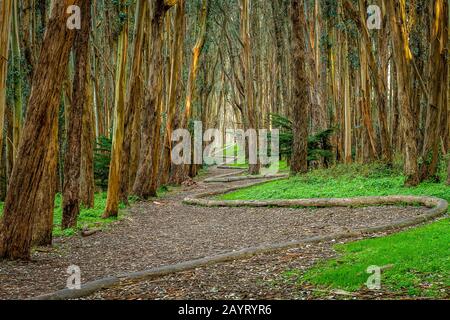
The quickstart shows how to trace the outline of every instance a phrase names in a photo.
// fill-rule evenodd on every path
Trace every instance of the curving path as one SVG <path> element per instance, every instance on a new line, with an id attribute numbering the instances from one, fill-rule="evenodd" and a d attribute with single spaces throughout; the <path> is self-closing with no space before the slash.
<path id="1" fill-rule="evenodd" d="M 318 240 L 335 240 L 329 235 L 340 234 L 347 236 L 355 236 L 354 229 L 373 228 L 423 216 L 430 209 L 414 207 L 394 207 L 342 208 L 303 209 L 256 207 L 208 207 L 185 204 L 183 200 L 203 199 L 200 195 L 215 193 L 229 187 L 242 187 L 247 181 L 200 183 L 196 187 L 172 192 L 156 202 L 145 202 L 134 205 L 125 219 L 117 223 L 111 229 L 87 238 L 77 237 L 57 240 L 54 249 L 48 252 L 35 252 L 32 263 L 0 262 L 0 298 L 19 298 L 40 296 L 65 287 L 67 276 L 65 272 L 69 265 L 77 265 L 81 268 L 84 286 L 82 291 L 63 291 L 45 298 L 62 298 L 82 296 L 94 292 L 93 298 L 164 298 L 191 297 L 186 295 L 166 294 L 172 290 L 168 277 L 181 277 L 194 268 L 207 277 L 223 270 L 225 275 L 231 275 L 235 271 L 253 265 L 255 270 L 267 265 L 257 259 L 272 259 L 271 265 L 281 265 L 273 262 L 283 257 L 297 257 L 288 261 L 307 264 L 332 254 L 332 250 L 314 243 Z M 147 295 L 155 291 L 144 286 L 150 282 L 169 287 L 159 295 Z M 207 178 L 232 174 L 236 170 L 216 169 L 211 170 Z M 186 291 L 195 294 L 191 298 L 210 297 L 202 295 L 211 291 L 199 289 Z M 258 253 L 282 249 L 281 253 L 252 257 Z M 132 296 L 125 295 L 131 290 L 129 286 L 142 288 Z M 114 288 L 95 293 L 101 286 Z M 313 239 L 314 245 L 304 243 L 303 239 Z M 182 270 L 188 270 L 175 276 L 170 273 Z M 246 279 L 254 283 L 252 276 L 247 274 Z M 215 282 L 210 279 L 204 282 L 210 285 Z M 229 261 L 216 266 L 211 264 L 225 261 Z M 248 260 L 232 262 L 235 258 Z M 103 279 L 96 282 L 88 282 L 96 279 Z M 247 292 L 255 292 L 253 287 Z M 274 273 L 266 270 L 268 275 Z"/>

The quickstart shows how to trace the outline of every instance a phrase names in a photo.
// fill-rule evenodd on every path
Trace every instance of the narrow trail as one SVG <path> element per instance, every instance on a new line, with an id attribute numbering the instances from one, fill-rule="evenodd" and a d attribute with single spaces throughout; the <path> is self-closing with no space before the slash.
<path id="1" fill-rule="evenodd" d="M 183 204 L 183 199 L 192 195 L 248 184 L 245 180 L 226 183 L 205 183 L 203 179 L 195 186 L 170 192 L 165 196 L 154 201 L 137 203 L 128 209 L 128 213 L 124 219 L 115 223 L 107 230 L 87 238 L 77 237 L 56 239 L 54 247 L 49 252 L 34 252 L 32 262 L 0 262 L 0 298 L 7 299 L 33 297 L 65 288 L 67 279 L 66 269 L 71 265 L 80 266 L 82 274 L 82 283 L 118 274 L 134 272 L 224 253 L 254 246 L 295 240 L 310 236 L 325 235 L 365 227 L 375 226 L 422 214 L 426 208 L 408 207 L 331 208 L 317 209 L 268 208 L 208 208 Z M 333 252 L 329 247 L 318 244 L 296 249 L 294 254 L 287 257 L 298 257 L 290 262 L 296 264 L 301 263 L 308 265 L 320 258 L 332 256 Z M 177 294 L 168 294 L 166 290 L 155 294 L 154 290 L 144 289 L 131 297 L 125 294 L 131 290 L 113 288 L 102 297 L 100 292 L 92 297 L 105 298 L 178 298 Z M 246 270 L 245 261 L 256 270 L 262 267 L 269 275 L 274 272 L 266 262 L 250 263 L 259 257 L 234 262 L 241 270 Z M 232 272 L 226 270 L 228 263 L 202 269 L 207 277 L 221 271 L 225 272 L 224 282 Z M 200 290 L 186 290 L 193 295 L 180 294 L 182 298 L 208 298 L 208 291 Z M 204 179 L 233 172 L 232 170 L 212 168 Z M 263 260 L 272 257 L 272 266 L 279 266 L 275 262 L 293 250 L 286 250 L 279 254 L 264 256 Z M 247 280 L 251 283 L 254 276 L 260 274 L 256 272 L 252 275 L 247 274 Z M 149 282 L 142 281 L 131 286 L 140 286 Z M 205 281 L 213 286 L 215 281 Z M 172 277 L 183 277 L 184 273 Z M 250 295 L 254 288 L 248 291 Z"/>

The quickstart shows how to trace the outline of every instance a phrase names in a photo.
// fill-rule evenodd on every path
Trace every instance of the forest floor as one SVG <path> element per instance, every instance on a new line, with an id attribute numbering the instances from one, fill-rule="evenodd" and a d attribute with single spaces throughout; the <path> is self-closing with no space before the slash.
<path id="1" fill-rule="evenodd" d="M 34 251 L 31 262 L 0 262 L 0 299 L 27 298 L 65 288 L 68 275 L 66 271 L 69 266 L 76 265 L 81 269 L 83 283 L 110 275 L 143 270 L 259 245 L 299 239 L 309 236 L 322 235 L 349 230 L 359 227 L 370 227 L 421 214 L 425 209 L 417 207 L 330 208 L 322 209 L 254 208 L 206 208 L 186 205 L 181 202 L 186 196 L 248 183 L 244 181 L 229 183 L 205 183 L 199 180 L 197 185 L 168 193 L 154 201 L 136 203 L 130 208 L 124 218 L 102 232 L 84 238 L 79 236 L 56 238 L 52 248 L 42 248 Z M 274 254 L 264 254 L 248 259 L 201 268 L 152 280 L 126 284 L 96 293 L 88 298 L 125 299 L 251 299 L 300 298 L 317 297 L 317 290 L 311 287 L 299 287 L 295 282 L 286 281 L 284 273 L 289 269 L 303 270 L 310 267 L 316 262 L 336 255 L 333 246 L 335 242 L 312 244 Z M 212 168 L 205 177 L 210 177 L 233 172 Z M 347 293 L 333 292 L 325 294 L 326 298 L 347 297 Z M 369 297 L 378 297 L 378 293 L 368 292 Z"/>

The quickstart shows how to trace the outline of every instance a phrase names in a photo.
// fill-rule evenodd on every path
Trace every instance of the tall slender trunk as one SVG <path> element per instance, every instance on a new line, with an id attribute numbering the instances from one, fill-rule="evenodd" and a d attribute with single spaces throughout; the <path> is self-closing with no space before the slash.
<path id="1" fill-rule="evenodd" d="M 310 105 L 309 97 L 308 82 L 306 74 L 306 50 L 305 46 L 306 42 L 305 35 L 306 23 L 304 11 L 304 2 L 301 0 L 291 0 L 291 16 L 293 32 L 292 52 L 293 60 L 293 98 L 292 102 L 293 130 L 293 145 L 291 161 L 291 174 L 307 173 L 308 169 L 307 154 L 308 125 Z"/>
<path id="2" fill-rule="evenodd" d="M 387 94 L 388 92 L 386 83 L 387 75 L 385 74 L 386 66 L 382 63 L 381 67 L 376 63 L 375 56 L 372 50 L 372 43 L 366 21 L 366 13 L 367 7 L 362 0 L 359 1 L 359 12 L 356 11 L 350 1 L 346 0 L 344 3 L 344 7 L 359 28 L 362 36 L 362 40 L 365 46 L 365 51 L 367 55 L 367 63 L 372 75 L 372 80 L 376 95 L 379 120 L 380 124 L 381 147 L 382 157 L 383 161 L 388 164 L 392 164 L 392 151 L 391 142 L 389 138 L 389 134 L 387 116 Z M 381 62 L 386 62 L 387 53 L 383 51 L 380 52 L 381 58 Z M 387 51 L 387 44 L 385 38 L 383 40 L 386 44 L 382 49 Z M 387 29 L 385 25 L 383 30 Z M 382 34 L 386 37 L 385 33 Z"/>
<path id="3" fill-rule="evenodd" d="M 373 126 L 370 104 L 371 99 L 370 94 L 370 85 L 368 72 L 367 59 L 367 51 L 365 46 L 361 45 L 360 51 L 361 57 L 361 82 L 362 90 L 361 105 L 363 121 L 365 128 L 367 132 L 367 136 L 369 141 L 370 149 L 369 147 L 371 157 L 369 158 L 373 159 L 377 158 L 377 146 L 375 136 L 375 132 Z"/>
<path id="4" fill-rule="evenodd" d="M 163 38 L 164 18 L 166 13 L 169 8 L 178 2 L 158 0 L 152 3 L 150 24 L 151 49 L 151 62 L 149 67 L 148 90 L 148 94 L 141 112 L 141 146 L 138 169 L 133 187 L 133 194 L 143 199 L 148 199 L 149 197 L 156 196 L 155 179 L 154 175 L 158 172 L 159 152 L 155 149 L 159 144 L 160 139 L 159 135 L 160 121 L 159 113 L 161 106 L 162 82 L 162 75 L 163 59 L 162 54 Z"/>
<path id="5" fill-rule="evenodd" d="M 14 152 L 13 137 L 13 113 L 9 105 L 5 113 L 5 143 L 4 145 L 5 157 L 3 165 L 6 170 L 5 174 L 6 180 L 4 184 L 5 191 L 5 195 L 1 198 L 3 202 L 4 201 L 8 184 L 8 182 L 10 179 L 14 163 L 14 156 L 15 150 Z"/>
<path id="6" fill-rule="evenodd" d="M 129 188 L 130 182 L 130 169 L 131 151 L 133 136 L 133 125 L 136 112 L 140 109 L 142 102 L 143 87 L 142 85 L 141 72 L 144 37 L 145 19 L 145 14 L 147 10 L 147 1 L 143 0 L 139 0 L 136 9 L 136 17 L 135 34 L 132 63 L 129 90 L 127 94 L 127 100 L 125 108 L 125 115 L 124 130 L 125 134 L 124 138 L 121 162 L 120 196 L 120 200 L 125 203 L 128 203 Z"/>
<path id="7" fill-rule="evenodd" d="M 82 120 L 83 123 L 81 147 L 81 162 L 80 185 L 80 198 L 81 202 L 86 208 L 94 208 L 95 183 L 94 176 L 94 164 L 93 159 L 95 135 L 94 124 L 94 110 L 92 88 L 90 60 L 88 58 L 87 69 L 87 91 L 86 100 L 84 104 Z"/>
<path id="8" fill-rule="evenodd" d="M 31 82 L 36 58 L 34 45 L 35 31 L 35 27 L 33 23 L 34 19 L 33 19 L 35 12 L 34 4 L 34 0 L 22 0 L 22 21 L 21 25 L 22 35 L 22 44 L 24 57 L 30 69 L 29 78 L 28 80 Z"/>
<path id="9" fill-rule="evenodd" d="M 136 178 L 133 187 L 133 195 L 137 196 L 142 199 L 147 199 L 157 194 L 150 192 L 153 172 L 158 172 L 152 166 L 153 157 L 158 157 L 152 148 L 155 139 L 160 139 L 154 136 L 155 121 L 159 121 L 156 117 L 157 108 L 159 108 L 158 99 L 161 89 L 160 82 L 162 63 L 162 38 L 164 17 L 166 11 L 163 5 L 163 1 L 159 0 L 152 4 L 151 15 L 150 35 L 152 44 L 152 52 L 147 53 L 151 55 L 150 75 L 148 81 L 148 92 L 141 113 L 141 146 L 138 169 L 136 174 Z"/>
<path id="10" fill-rule="evenodd" d="M 179 82 L 180 82 L 181 71 L 183 63 L 183 53 L 184 27 L 185 5 L 184 0 L 180 0 L 177 6 L 175 17 L 175 32 L 171 52 L 171 65 L 168 104 L 168 108 L 166 129 L 166 133 L 164 143 L 164 161 L 162 170 L 161 183 L 166 184 L 169 179 L 171 164 L 171 154 L 172 146 L 171 135 L 174 127 L 176 116 L 176 109 L 181 87 Z"/>
<path id="11" fill-rule="evenodd" d="M 44 165 L 44 174 L 48 177 L 44 181 L 43 179 L 41 187 L 37 195 L 36 202 L 40 210 L 35 213 L 33 232 L 32 239 L 32 244 L 35 246 L 50 246 L 52 243 L 52 238 L 55 197 L 57 185 L 57 165 L 58 143 L 58 119 L 55 117 L 52 127 L 51 140 Z"/>
<path id="12" fill-rule="evenodd" d="M 185 106 L 184 113 L 181 120 L 181 129 L 187 129 L 192 116 L 192 107 L 195 91 L 196 93 L 196 84 L 200 58 L 205 44 L 207 29 L 207 20 L 209 8 L 209 0 L 203 0 L 202 4 L 199 27 L 199 33 L 195 44 L 192 50 L 191 62 L 190 66 L 188 82 L 186 92 Z M 174 183 L 179 184 L 188 179 L 191 165 L 178 165 L 174 167 L 174 171 L 170 180 Z"/>
<path id="13" fill-rule="evenodd" d="M 310 34 L 310 39 L 308 49 L 309 78 L 311 83 L 311 90 L 310 94 L 311 100 L 311 109 L 310 113 L 311 119 L 311 133 L 316 134 L 327 129 L 326 116 L 326 106 L 324 102 L 324 96 L 322 88 L 322 75 L 321 71 L 322 61 L 320 57 L 320 39 L 319 39 L 321 32 L 321 13 L 319 9 L 319 0 L 314 0 L 314 4 L 313 15 L 310 22 L 310 26 L 308 30 Z M 316 165 L 321 165 L 321 160 L 315 161 Z"/>
<path id="14" fill-rule="evenodd" d="M 151 161 L 152 171 L 150 184 L 149 188 L 148 193 L 153 196 L 157 196 L 157 192 L 159 180 L 160 167 L 161 153 L 161 145 L 162 141 L 161 136 L 162 116 L 163 104 L 163 83 L 164 79 L 163 70 L 163 63 L 159 71 L 160 73 L 157 85 L 157 93 L 156 108 L 154 116 L 153 138 L 152 141 L 152 156 Z M 163 44 L 163 42 L 160 43 Z"/>
<path id="15" fill-rule="evenodd" d="M 346 34 L 344 39 L 343 52 L 345 58 L 344 61 L 344 74 L 342 75 L 344 90 L 344 153 L 344 160 L 346 164 L 352 163 L 352 115 L 350 91 L 350 83 L 351 79 L 349 63 L 347 56 L 348 50 L 348 38 Z"/>
<path id="16" fill-rule="evenodd" d="M 121 0 L 121 13 L 126 15 L 125 21 L 120 34 L 117 50 L 117 62 L 115 86 L 114 113 L 113 142 L 112 143 L 111 160 L 109 170 L 107 201 L 105 211 L 102 218 L 117 217 L 119 208 L 119 192 L 121 176 L 121 160 L 123 148 L 124 134 L 125 107 L 126 91 L 126 73 L 128 49 L 128 6 L 125 0 Z"/>
<path id="17" fill-rule="evenodd" d="M 258 119 L 255 108 L 254 93 L 253 74 L 252 53 L 252 49 L 250 37 L 250 12 L 251 8 L 250 4 L 251 0 L 242 0 L 241 21 L 241 27 L 243 47 L 244 74 L 245 100 L 246 104 L 245 115 L 248 120 L 248 129 L 252 129 L 258 131 Z M 249 163 L 249 174 L 256 175 L 260 173 L 260 162 L 257 150 L 256 158 L 257 156 L 256 163 Z M 258 150 L 258 142 L 256 146 Z"/>
<path id="18" fill-rule="evenodd" d="M 16 157 L 19 145 L 22 126 L 22 110 L 23 106 L 22 85 L 22 78 L 21 55 L 19 35 L 19 30 L 18 1 L 14 1 L 13 8 L 12 33 L 12 55 L 15 73 L 16 75 L 14 81 L 14 98 L 13 121 L 13 159 L 17 158 Z"/>
<path id="19" fill-rule="evenodd" d="M 404 159 L 405 163 L 404 170 L 406 178 L 405 185 L 410 186 L 416 186 L 419 182 L 418 154 L 417 135 L 417 121 L 413 107 L 410 102 L 411 84 L 411 76 L 412 54 L 409 47 L 409 38 L 406 27 L 406 9 L 405 0 L 401 0 L 396 3 L 390 0 L 384 0 L 388 15 L 392 32 L 392 43 L 397 73 L 398 95 L 399 107 L 401 111 L 401 125 L 404 142 Z"/>
<path id="20" fill-rule="evenodd" d="M 274 112 L 278 113 L 285 108 L 284 107 L 287 103 L 287 80 L 284 74 L 286 67 L 285 58 L 283 54 L 285 48 L 284 44 L 283 27 L 283 16 L 281 13 L 284 5 L 282 0 L 270 0 L 272 10 L 272 14 L 274 27 L 274 34 L 276 46 L 275 45 L 276 55 L 276 63 L 277 61 L 276 74 L 274 75 L 275 85 L 275 108 Z"/>
<path id="21" fill-rule="evenodd" d="M 431 179 L 440 180 L 437 172 L 439 160 L 439 151 L 441 132 L 441 119 L 444 113 L 444 107 L 446 110 L 446 103 L 443 98 L 447 89 L 448 69 L 448 59 L 447 55 L 448 43 L 448 0 L 438 0 L 433 4 L 433 20 L 431 48 L 430 71 L 431 79 L 429 87 L 431 92 L 427 113 L 424 141 L 424 145 L 422 153 L 421 180 Z"/>
<path id="22" fill-rule="evenodd" d="M 86 104 L 88 80 L 90 70 L 88 70 L 89 50 L 89 40 L 91 21 L 90 15 L 91 9 L 91 0 L 84 0 L 81 7 L 82 21 L 81 29 L 76 36 L 74 45 L 75 63 L 75 72 L 72 93 L 72 99 L 68 113 L 67 136 L 67 146 L 65 154 L 64 169 L 64 175 L 62 215 L 62 229 L 64 229 L 76 227 L 80 208 L 80 185 L 82 136 L 83 128 L 83 111 Z"/>
<path id="23" fill-rule="evenodd" d="M 58 114 L 62 85 L 65 75 L 70 52 L 73 42 L 75 32 L 66 28 L 66 9 L 69 5 L 78 4 L 75 0 L 55 1 L 44 39 L 38 64 L 36 69 L 27 110 L 27 116 L 23 131 L 17 158 L 11 177 L 11 181 L 5 202 L 0 247 L 0 258 L 19 259 L 29 259 L 33 228 L 36 212 L 42 210 L 36 200 L 40 192 L 44 192 L 41 183 L 49 178 L 44 169 L 52 138 L 54 121 Z"/>
<path id="24" fill-rule="evenodd" d="M 11 23 L 13 4 L 13 0 L 2 0 L 0 4 L 0 72 L 0 150 L 3 150 L 3 137 L 5 117 L 6 103 L 6 88 L 7 72 L 9 48 L 9 40 L 11 27 Z"/>
<path id="25" fill-rule="evenodd" d="M 372 67 L 371 67 L 373 76 L 372 79 L 376 91 L 378 115 L 380 127 L 382 160 L 388 165 L 391 166 L 393 161 L 393 150 L 390 136 L 392 135 L 388 123 L 388 94 L 389 92 L 387 84 L 389 79 L 388 72 L 390 56 L 389 43 L 389 29 L 385 18 L 382 25 L 382 31 L 377 34 L 379 42 L 379 61 L 378 68 L 375 63 L 371 62 Z M 363 16 L 366 7 L 367 6 L 361 5 L 360 10 Z M 372 50 L 371 52 L 371 60 L 375 60 Z"/>

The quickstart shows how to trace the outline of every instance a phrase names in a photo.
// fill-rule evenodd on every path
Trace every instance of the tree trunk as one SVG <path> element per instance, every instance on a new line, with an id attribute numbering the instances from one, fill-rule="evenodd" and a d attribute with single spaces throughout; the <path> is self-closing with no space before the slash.
<path id="1" fill-rule="evenodd" d="M 28 80 L 31 82 L 35 65 L 36 57 L 36 50 L 34 45 L 35 31 L 35 27 L 33 23 L 34 15 L 35 13 L 34 0 L 22 0 L 22 28 L 21 26 L 22 33 L 22 45 L 24 53 L 24 57 L 30 70 Z"/>
<path id="2" fill-rule="evenodd" d="M 80 208 L 80 184 L 82 136 L 83 116 L 83 111 L 88 103 L 86 102 L 89 71 L 88 67 L 89 53 L 89 40 L 91 21 L 90 15 L 91 7 L 91 0 L 85 0 L 82 4 L 81 10 L 82 18 L 82 23 L 81 30 L 77 32 L 74 45 L 75 63 L 75 71 L 71 105 L 68 113 L 67 136 L 67 146 L 65 154 L 64 169 L 63 203 L 62 224 L 62 229 L 72 228 L 76 227 Z"/>
<path id="3" fill-rule="evenodd" d="M 308 127 L 308 115 L 310 108 L 308 81 L 306 74 L 306 60 L 305 43 L 306 45 L 305 32 L 306 24 L 304 10 L 304 3 L 300 0 L 291 0 L 291 14 L 293 33 L 292 51 L 293 63 L 293 98 L 292 102 L 293 130 L 293 145 L 291 161 L 291 174 L 295 175 L 302 173 L 306 173 L 308 170 L 307 153 Z"/>
<path id="4" fill-rule="evenodd" d="M 203 0 L 200 17 L 199 30 L 200 30 L 195 44 L 192 50 L 191 62 L 190 66 L 188 82 L 186 92 L 186 96 L 184 113 L 181 120 L 181 129 L 186 129 L 187 131 L 192 115 L 192 107 L 195 91 L 196 93 L 196 86 L 200 57 L 204 48 L 207 30 L 207 20 L 209 8 L 209 0 Z M 174 167 L 174 171 L 170 181 L 176 184 L 180 184 L 189 178 L 190 169 L 191 165 L 178 165 Z"/>
<path id="5" fill-rule="evenodd" d="M 245 115 L 248 120 L 248 129 L 252 129 L 258 131 L 258 119 L 255 108 L 254 95 L 253 75 L 252 50 L 250 36 L 250 4 L 251 0 L 242 0 L 241 23 L 241 27 L 243 47 L 244 73 L 244 78 L 246 110 Z M 258 150 L 256 156 L 256 163 L 249 163 L 249 175 L 256 175 L 260 173 L 260 160 Z M 258 142 L 256 145 L 258 149 Z"/>
<path id="6" fill-rule="evenodd" d="M 158 99 L 161 89 L 159 86 L 161 82 L 159 78 L 161 77 L 162 59 L 162 36 L 165 12 L 162 0 L 158 0 L 153 3 L 153 8 L 150 9 L 151 13 L 150 26 L 150 35 L 152 43 L 150 56 L 151 54 L 150 72 L 148 82 L 148 95 L 142 108 L 141 115 L 141 146 L 138 169 L 136 175 L 133 187 L 133 195 L 134 195 L 144 200 L 157 195 L 150 192 L 150 188 L 152 180 L 152 175 L 155 168 L 152 168 L 152 158 L 157 156 L 152 149 L 153 139 L 157 138 L 153 136 L 154 130 L 154 122 L 156 119 L 156 109 L 159 108 L 158 103 Z"/>
<path id="7" fill-rule="evenodd" d="M 349 62 L 347 57 L 348 49 L 348 38 L 345 34 L 343 49 L 344 63 L 344 72 L 342 76 L 344 88 L 344 137 L 344 162 L 347 164 L 351 164 L 353 159 L 352 154 L 352 112 L 351 108 L 350 85 L 351 78 L 350 71 Z"/>
<path id="8" fill-rule="evenodd" d="M 401 111 L 401 125 L 404 142 L 404 157 L 405 165 L 404 169 L 406 178 L 405 185 L 410 186 L 415 186 L 419 184 L 418 152 L 417 137 L 417 121 L 413 107 L 410 102 L 410 96 L 411 90 L 410 86 L 411 80 L 411 69 L 412 55 L 409 46 L 409 38 L 406 28 L 406 14 L 405 1 L 401 0 L 397 4 L 390 0 L 384 0 L 388 15 L 392 32 L 392 42 L 394 54 L 394 60 L 396 64 L 397 75 L 398 93 L 399 107 Z"/>
<path id="9" fill-rule="evenodd" d="M 81 158 L 80 191 L 80 198 L 81 202 L 86 208 L 94 208 L 95 185 L 94 174 L 94 167 L 93 158 L 95 137 L 94 122 L 94 114 L 93 103 L 92 88 L 90 60 L 88 60 L 87 69 L 87 95 L 83 110 L 83 123 L 81 147 Z"/>
<path id="10" fill-rule="evenodd" d="M 361 105 L 363 121 L 369 142 L 370 148 L 369 148 L 372 161 L 378 157 L 377 146 L 375 136 L 375 132 L 373 126 L 372 115 L 370 107 L 370 100 L 371 102 L 370 93 L 370 86 L 368 73 L 367 60 L 367 51 L 365 46 L 361 46 L 361 52 L 360 50 L 361 58 L 361 82 L 362 90 Z"/>
<path id="11" fill-rule="evenodd" d="M 119 196 L 121 165 L 121 160 L 123 148 L 124 135 L 124 131 L 126 84 L 126 74 L 128 47 L 128 5 L 126 4 L 126 0 L 121 0 L 121 13 L 126 15 L 125 21 L 119 36 L 119 41 L 117 49 L 117 61 L 115 91 L 114 119 L 113 138 L 108 183 L 107 201 L 105 211 L 102 217 L 105 218 L 114 217 L 118 217 L 119 201 Z"/>
<path id="12" fill-rule="evenodd" d="M 22 78 L 21 55 L 19 35 L 19 30 L 18 1 L 15 1 L 13 5 L 12 35 L 12 56 L 14 67 L 15 74 L 14 79 L 14 99 L 13 122 L 13 156 L 14 162 L 16 157 L 19 145 L 22 126 L 22 110 L 23 106 L 22 85 Z"/>
<path id="13" fill-rule="evenodd" d="M 0 150 L 3 150 L 3 137 L 5 117 L 6 103 L 6 86 L 8 63 L 9 45 L 9 41 L 11 26 L 12 11 L 13 5 L 13 0 L 1 0 L 0 7 Z"/>
<path id="14" fill-rule="evenodd" d="M 362 36 L 362 40 L 365 46 L 365 51 L 367 54 L 367 62 L 371 72 L 372 76 L 371 78 L 373 83 L 376 94 L 378 113 L 380 124 L 381 145 L 382 157 L 383 161 L 388 164 L 392 164 L 392 152 L 391 143 L 389 137 L 386 109 L 387 109 L 387 87 L 385 82 L 387 78 L 383 71 L 385 68 L 384 64 L 381 67 L 376 63 L 375 56 L 372 50 L 372 43 L 366 21 L 366 13 L 367 7 L 364 5 L 363 0 L 359 0 L 359 14 L 354 8 L 350 1 L 346 0 L 344 3 L 344 7 L 359 28 Z M 385 52 L 379 52 L 383 57 L 382 61 L 386 60 L 385 57 L 388 54 Z M 386 25 L 382 28 L 386 29 Z M 387 45 L 386 47 L 383 49 L 387 49 Z"/>
<path id="15" fill-rule="evenodd" d="M 141 106 L 143 89 L 141 75 L 141 71 L 143 47 L 145 20 L 145 14 L 147 10 L 147 1 L 143 0 L 139 0 L 136 9 L 136 18 L 134 46 L 133 51 L 132 68 L 130 78 L 130 82 L 125 111 L 124 133 L 125 132 L 121 162 L 120 196 L 120 200 L 124 203 L 128 203 L 129 188 L 130 182 L 130 170 L 131 148 L 133 136 L 133 125 L 136 112 Z"/>
<path id="16" fill-rule="evenodd" d="M 148 94 L 145 103 L 141 112 L 141 149 L 138 169 L 133 187 L 133 194 L 142 199 L 147 199 L 151 197 L 156 196 L 156 192 L 151 191 L 152 177 L 154 173 L 158 172 L 158 168 L 153 167 L 153 158 L 159 156 L 153 149 L 155 139 L 159 139 L 159 135 L 155 135 L 155 122 L 161 120 L 157 118 L 157 113 L 159 108 L 162 85 L 162 64 L 163 66 L 162 52 L 164 19 L 167 8 L 164 5 L 164 1 L 158 0 L 152 4 L 151 15 L 150 35 L 152 43 L 152 51 L 150 52 L 151 58 L 150 72 L 148 82 Z"/>
<path id="17" fill-rule="evenodd" d="M 54 121 L 57 116 L 60 99 L 61 89 L 75 32 L 70 30 L 66 26 L 66 8 L 70 5 L 77 4 L 74 0 L 55 1 L 44 39 L 38 64 L 36 69 L 27 110 L 27 118 L 24 126 L 16 163 L 13 170 L 4 208 L 2 237 L 0 245 L 0 258 L 17 259 L 29 259 L 33 229 L 36 213 L 42 210 L 36 200 L 40 192 L 44 192 L 41 184 L 49 178 L 45 171 L 45 165 L 52 138 Z"/>
<path id="18" fill-rule="evenodd" d="M 34 223 L 32 241 L 32 245 L 37 246 L 50 246 L 52 243 L 53 222 L 55 197 L 57 184 L 57 165 L 58 143 L 58 120 L 56 117 L 52 126 L 51 140 L 44 165 L 44 175 L 48 177 L 43 181 L 36 198 L 37 206 L 41 209 L 36 212 L 36 216 L 34 219 Z"/>
<path id="19" fill-rule="evenodd" d="M 447 46 L 448 44 L 448 0 L 439 0 L 434 3 L 433 17 L 434 16 L 432 31 L 430 70 L 431 79 L 429 87 L 431 90 L 431 94 L 427 112 L 426 124 L 424 140 L 424 145 L 422 154 L 421 177 L 421 181 L 429 179 L 439 181 L 439 176 L 437 172 L 439 160 L 439 151 L 441 132 L 441 119 L 446 108 L 446 102 L 443 101 L 445 90 L 447 90 L 448 68 Z"/>
<path id="20" fill-rule="evenodd" d="M 180 93 L 181 88 L 180 83 L 181 71 L 183 63 L 183 51 L 184 29 L 185 5 L 184 0 L 180 0 L 177 6 L 175 18 L 175 33 L 171 53 L 171 65 L 169 90 L 168 107 L 166 131 L 164 146 L 164 161 L 162 170 L 161 183 L 166 184 L 169 179 L 171 164 L 171 157 L 172 145 L 171 136 L 174 127 L 176 115 L 177 103 Z"/>
<path id="21" fill-rule="evenodd" d="M 275 92 L 274 96 L 276 100 L 274 113 L 280 113 L 281 110 L 284 110 L 284 107 L 287 103 L 287 80 L 284 74 L 286 68 L 285 67 L 286 64 L 284 55 L 285 45 L 284 47 L 283 24 L 282 26 L 284 15 L 280 13 L 283 12 L 283 7 L 284 5 L 282 0 L 270 0 L 272 11 L 272 15 L 274 27 L 274 34 L 276 45 L 276 58 L 277 66 L 275 75 L 273 75 L 276 83 L 275 86 Z"/>

